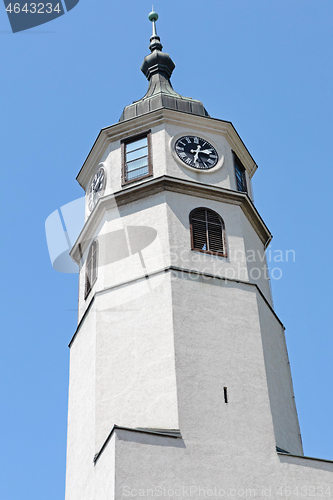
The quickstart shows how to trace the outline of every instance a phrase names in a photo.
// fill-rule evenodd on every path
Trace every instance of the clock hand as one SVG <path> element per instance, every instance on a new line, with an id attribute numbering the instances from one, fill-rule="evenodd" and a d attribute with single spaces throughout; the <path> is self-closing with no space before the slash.
<path id="1" fill-rule="evenodd" d="M 95 188 L 95 191 L 99 191 L 102 187 L 104 179 L 103 176 L 100 176 L 97 180 Z"/>
<path id="2" fill-rule="evenodd" d="M 194 154 L 194 164 L 197 164 L 198 162 L 198 156 L 201 149 L 201 147 L 199 144 L 197 147 L 197 150 L 193 150 L 189 151 L 193 154 Z"/>
<path id="3" fill-rule="evenodd" d="M 210 150 L 206 149 L 206 150 L 199 151 L 202 153 L 207 154 L 211 154 L 212 152 L 212 150 Z"/>

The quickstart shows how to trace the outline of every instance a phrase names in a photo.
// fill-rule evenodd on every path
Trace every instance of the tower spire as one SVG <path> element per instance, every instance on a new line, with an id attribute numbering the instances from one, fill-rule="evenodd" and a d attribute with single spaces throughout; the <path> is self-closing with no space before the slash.
<path id="1" fill-rule="evenodd" d="M 150 38 L 150 42 L 149 49 L 150 49 L 152 53 L 155 49 L 161 51 L 163 47 L 161 43 L 160 42 L 160 38 L 157 34 L 156 26 L 156 22 L 158 19 L 158 14 L 154 11 L 152 6 L 152 11 L 149 13 L 148 18 L 152 23 L 152 35 Z"/>
<path id="2" fill-rule="evenodd" d="M 160 84 L 162 79 L 162 87 L 169 87 L 168 91 L 175 93 L 172 88 L 170 80 L 171 75 L 175 67 L 175 65 L 170 56 L 162 51 L 163 46 L 160 41 L 160 37 L 157 35 L 156 22 L 158 19 L 158 14 L 153 11 L 149 13 L 148 18 L 152 23 L 152 35 L 150 38 L 150 43 L 149 48 L 152 53 L 146 56 L 141 67 L 141 71 L 143 72 L 150 83 L 151 88 L 151 81 L 153 76 L 156 75 L 154 79 L 153 86 L 156 92 L 156 83 Z"/>

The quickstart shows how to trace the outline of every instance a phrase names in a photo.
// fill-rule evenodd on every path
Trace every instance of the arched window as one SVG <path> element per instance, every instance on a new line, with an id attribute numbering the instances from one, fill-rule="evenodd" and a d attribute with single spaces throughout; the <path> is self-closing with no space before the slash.
<path id="1" fill-rule="evenodd" d="M 227 256 L 224 232 L 224 223 L 219 214 L 210 209 L 201 207 L 193 210 L 190 214 L 191 240 L 192 244 L 192 250 L 215 254 L 225 257 Z"/>
<path id="2" fill-rule="evenodd" d="M 89 251 L 86 263 L 85 284 L 85 299 L 87 298 L 97 278 L 97 268 L 98 248 L 98 244 L 97 240 L 94 240 L 91 245 Z"/>

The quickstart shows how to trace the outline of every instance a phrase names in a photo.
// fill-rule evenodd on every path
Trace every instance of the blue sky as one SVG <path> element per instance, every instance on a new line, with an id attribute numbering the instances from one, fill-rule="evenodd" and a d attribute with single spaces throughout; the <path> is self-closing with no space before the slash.
<path id="1" fill-rule="evenodd" d="M 7 500 L 57 500 L 64 497 L 69 341 L 76 328 L 77 276 L 55 273 L 50 264 L 44 232 L 44 221 L 51 212 L 83 194 L 75 178 L 100 129 L 118 121 L 124 106 L 141 97 L 148 85 L 139 68 L 147 53 L 151 28 L 147 17 L 152 5 L 147 1 L 82 0 L 71 12 L 52 22 L 26 32 L 12 34 L 4 7 L 0 5 L 1 123 L 1 202 L 4 233 L 2 251 L 1 401 L 0 426 L 2 434 L 0 497 Z M 202 100 L 211 116 L 232 121 L 259 166 L 254 178 L 255 205 L 273 234 L 272 250 L 296 250 L 296 262 L 282 263 L 283 277 L 272 282 L 275 310 L 285 325 L 297 405 L 306 455 L 333 459 L 332 402 L 333 367 L 332 284 L 332 163 L 331 150 L 333 126 L 332 112 L 333 6 L 331 0 L 209 0 L 205 3 L 194 0 L 155 0 L 154 7 L 159 14 L 158 29 L 164 48 L 177 64 L 171 82 L 180 94 Z"/>

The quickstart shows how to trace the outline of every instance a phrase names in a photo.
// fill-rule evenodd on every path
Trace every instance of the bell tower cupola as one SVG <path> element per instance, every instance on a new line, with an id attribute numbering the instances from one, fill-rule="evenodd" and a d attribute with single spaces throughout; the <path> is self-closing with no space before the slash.
<path id="1" fill-rule="evenodd" d="M 122 121 L 139 116 L 146 113 L 160 108 L 164 108 L 181 111 L 201 116 L 210 116 L 201 101 L 179 95 L 173 88 L 170 79 L 175 65 L 168 53 L 162 52 L 163 47 L 161 43 L 160 38 L 157 34 L 156 25 L 158 18 L 158 14 L 153 11 L 148 15 L 149 19 L 152 23 L 152 34 L 149 47 L 151 53 L 145 57 L 141 67 L 141 70 L 144 74 L 149 82 L 149 86 L 146 95 L 139 100 L 124 108 L 122 115 L 119 121 Z"/>

